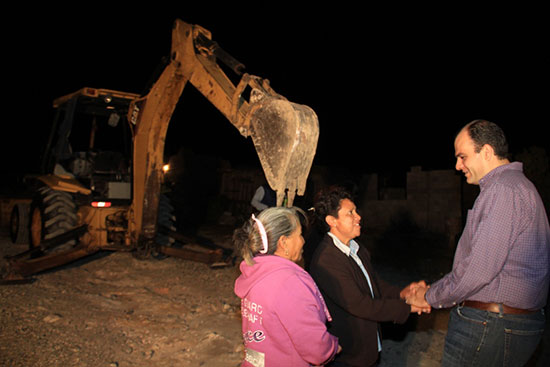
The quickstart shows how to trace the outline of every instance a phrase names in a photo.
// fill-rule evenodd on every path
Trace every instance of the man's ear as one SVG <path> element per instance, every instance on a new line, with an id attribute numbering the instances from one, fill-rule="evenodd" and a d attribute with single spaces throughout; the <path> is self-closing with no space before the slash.
<path id="1" fill-rule="evenodd" d="M 486 143 L 483 147 L 482 146 L 481 153 L 484 159 L 486 160 L 490 160 L 495 156 L 494 149 L 491 145 L 487 144 Z"/>

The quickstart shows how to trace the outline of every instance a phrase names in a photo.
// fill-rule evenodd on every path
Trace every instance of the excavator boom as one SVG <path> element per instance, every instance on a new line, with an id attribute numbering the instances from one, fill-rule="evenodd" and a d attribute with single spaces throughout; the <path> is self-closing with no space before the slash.
<path id="1" fill-rule="evenodd" d="M 292 205 L 295 194 L 304 195 L 307 177 L 311 168 L 316 149 L 319 132 L 318 118 L 312 108 L 290 102 L 271 88 L 268 80 L 242 72 L 244 66 L 227 54 L 213 41 L 209 31 L 199 26 L 176 20 L 173 27 L 170 61 L 147 95 L 134 101 L 129 112 L 129 119 L 135 131 L 134 148 L 134 193 L 131 217 L 133 239 L 138 241 L 151 240 L 154 235 L 163 161 L 164 141 L 170 119 L 185 86 L 189 82 L 209 100 L 239 131 L 245 137 L 251 137 L 269 185 L 277 192 L 277 204 L 282 205 L 286 194 L 286 205 Z M 237 74 L 241 74 L 240 81 L 235 85 L 217 63 L 218 58 L 226 62 Z"/>
<path id="2" fill-rule="evenodd" d="M 102 248 L 119 249 L 130 247 L 145 255 L 154 250 L 164 254 L 213 263 L 224 257 L 222 250 L 199 254 L 189 250 L 169 247 L 155 240 L 158 234 L 167 234 L 174 238 L 177 233 L 169 229 L 159 212 L 161 205 L 161 188 L 165 138 L 172 115 L 186 85 L 190 83 L 208 99 L 238 130 L 243 137 L 251 137 L 268 183 L 277 192 L 277 205 L 292 205 L 296 194 L 303 195 L 316 149 L 319 132 L 318 118 L 311 108 L 290 102 L 271 88 L 268 80 L 245 73 L 243 65 L 220 48 L 206 29 L 177 20 L 173 26 L 170 60 L 145 96 L 109 90 L 86 88 L 55 100 L 56 115 L 42 166 L 45 174 L 33 180 L 33 198 L 17 206 L 16 229 L 28 227 L 29 250 L 9 259 L 8 278 L 12 280 L 78 259 Z M 109 136 L 116 130 L 125 137 L 132 136 L 132 159 L 126 160 L 127 149 L 118 150 L 121 144 L 116 138 L 115 150 L 96 148 L 96 134 L 101 135 L 105 127 Z M 73 151 L 69 136 L 75 125 L 91 134 L 85 146 Z M 241 78 L 235 85 L 219 66 L 218 61 L 223 62 Z M 126 112 L 129 125 L 118 124 L 119 120 Z"/>
<path id="3" fill-rule="evenodd" d="M 282 205 L 284 195 L 288 196 L 287 205 L 292 205 L 295 194 L 304 195 L 306 182 L 315 154 L 319 132 L 318 118 L 313 110 L 307 106 L 290 102 L 271 88 L 268 81 L 259 77 L 243 73 L 244 66 L 220 48 L 216 42 L 212 41 L 210 32 L 199 26 L 187 24 L 176 20 L 173 39 L 177 41 L 173 46 L 173 53 L 183 49 L 186 45 L 193 49 L 193 55 L 186 54 L 180 62 L 194 67 L 189 72 L 191 83 L 222 112 L 227 119 L 246 137 L 251 137 L 269 185 L 277 192 L 277 205 Z M 237 74 L 242 75 L 239 83 L 235 86 L 218 65 L 218 60 L 223 62 Z M 250 89 L 248 100 L 243 96 Z"/>

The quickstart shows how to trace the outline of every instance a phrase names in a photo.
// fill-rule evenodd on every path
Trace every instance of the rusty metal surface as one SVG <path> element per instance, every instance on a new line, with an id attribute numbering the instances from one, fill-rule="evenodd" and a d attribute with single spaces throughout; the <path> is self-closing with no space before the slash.
<path id="1" fill-rule="evenodd" d="M 21 253 L 5 258 L 8 262 L 8 267 L 2 277 L 9 279 L 28 276 L 32 274 L 61 265 L 98 251 L 98 248 L 91 247 L 86 243 L 82 243 L 71 249 L 65 251 L 54 253 L 48 253 L 49 250 L 64 242 L 71 238 L 77 238 L 83 236 L 87 233 L 87 225 L 82 225 L 48 240 L 44 240 L 37 246 Z M 47 254 L 33 259 L 33 255 L 40 254 L 46 253 Z"/>
<path id="2" fill-rule="evenodd" d="M 87 247 L 84 243 L 74 248 L 61 252 L 47 255 L 34 259 L 30 259 L 12 260 L 8 259 L 9 263 L 5 274 L 1 275 L 3 279 L 20 279 L 40 272 L 60 266 L 97 252 L 99 249 Z"/>
<path id="3" fill-rule="evenodd" d="M 68 176 L 59 175 L 51 174 L 40 176 L 37 179 L 43 182 L 51 188 L 57 190 L 74 193 L 80 193 L 85 195 L 89 195 L 92 191 L 90 189 L 83 186 L 80 182 L 73 178 Z"/>
<path id="4" fill-rule="evenodd" d="M 271 96 L 266 96 L 254 104 L 250 119 L 251 125 L 251 136 L 269 185 L 277 192 L 277 205 L 282 205 L 286 188 L 288 191 L 288 206 L 292 205 L 296 192 L 299 196 L 304 194 L 307 178 L 315 155 L 319 133 L 319 125 L 317 116 L 313 110 L 307 106 L 290 102 L 282 98 L 275 98 Z"/>

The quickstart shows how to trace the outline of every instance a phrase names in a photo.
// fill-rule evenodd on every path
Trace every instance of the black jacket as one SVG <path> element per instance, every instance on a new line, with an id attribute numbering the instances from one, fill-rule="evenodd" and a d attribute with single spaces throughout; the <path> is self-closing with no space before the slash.
<path id="1" fill-rule="evenodd" d="M 367 249 L 360 245 L 359 256 L 370 277 L 375 297 L 372 298 L 368 283 L 362 271 L 353 259 L 345 254 L 335 246 L 331 237 L 327 234 L 317 247 L 311 261 L 310 272 L 321 291 L 324 297 L 333 320 L 327 327 L 330 333 L 339 337 L 339 343 L 342 347 L 342 352 L 336 357 L 337 361 L 343 362 L 351 366 L 370 366 L 374 364 L 378 357 L 377 331 L 379 330 L 379 322 L 405 323 L 410 313 L 410 306 L 399 298 L 400 289 L 385 282 L 377 277 L 370 261 L 370 255 Z"/>

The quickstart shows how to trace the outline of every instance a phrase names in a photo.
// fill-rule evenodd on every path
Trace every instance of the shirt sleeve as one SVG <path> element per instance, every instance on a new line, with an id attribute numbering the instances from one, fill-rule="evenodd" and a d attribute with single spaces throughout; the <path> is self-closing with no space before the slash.
<path id="1" fill-rule="evenodd" d="M 260 211 L 266 209 L 268 206 L 260 202 L 263 198 L 264 194 L 264 190 L 262 186 L 260 186 L 256 191 L 252 199 L 251 200 L 251 205 Z"/>
<path id="2" fill-rule="evenodd" d="M 466 226 L 458 245 L 452 271 L 431 286 L 426 294 L 426 301 L 435 308 L 450 307 L 471 297 L 497 277 L 507 259 L 511 247 L 517 235 L 521 230 L 525 221 L 520 197 L 514 194 L 514 190 L 507 186 L 495 184 L 481 199 L 468 214 Z"/>
<path id="3" fill-rule="evenodd" d="M 304 360 L 313 365 L 320 365 L 334 357 L 337 351 L 338 345 L 338 338 L 330 334 L 327 330 L 324 317 L 324 309 L 318 296 L 297 276 L 293 276 L 286 282 L 285 293 L 285 297 L 279 297 L 277 305 L 277 314 L 281 323 L 285 328 L 296 350 Z"/>

